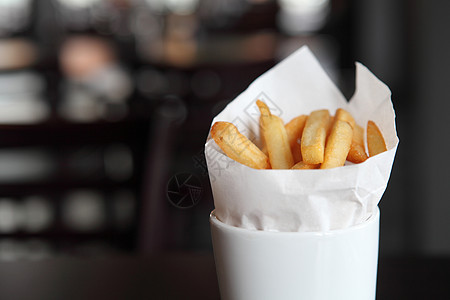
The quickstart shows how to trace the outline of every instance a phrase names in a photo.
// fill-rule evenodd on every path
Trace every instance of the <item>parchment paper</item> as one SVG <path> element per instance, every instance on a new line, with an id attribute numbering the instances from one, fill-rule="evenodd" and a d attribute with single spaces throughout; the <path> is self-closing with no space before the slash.
<path id="1" fill-rule="evenodd" d="M 236 162 L 225 155 L 212 139 L 208 138 L 205 147 L 205 154 L 213 193 L 216 215 L 221 221 L 231 225 L 250 229 L 270 231 L 313 231 L 322 232 L 344 228 L 361 223 L 374 212 L 386 188 L 399 140 L 396 133 L 395 116 L 389 88 L 360 63 L 356 63 L 356 91 L 349 103 L 324 71 L 310 50 L 305 45 L 255 80 L 250 86 L 213 119 L 211 126 L 217 121 L 228 121 L 236 125 L 239 131 L 259 145 L 259 112 L 255 103 L 258 98 L 269 105 L 273 114 L 280 116 L 286 123 L 300 114 L 309 114 L 312 110 L 328 108 L 332 115 L 338 107 L 344 108 L 351 112 L 357 123 L 365 128 L 369 119 L 375 121 L 384 135 L 388 150 L 359 164 L 346 163 L 346 166 L 324 170 L 256 170 Z"/>

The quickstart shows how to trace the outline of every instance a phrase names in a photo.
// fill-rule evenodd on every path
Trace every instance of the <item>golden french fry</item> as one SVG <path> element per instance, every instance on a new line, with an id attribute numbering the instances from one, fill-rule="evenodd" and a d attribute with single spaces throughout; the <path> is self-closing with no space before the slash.
<path id="1" fill-rule="evenodd" d="M 268 152 L 266 142 L 264 138 L 262 127 L 261 117 L 259 123 L 259 127 L 260 131 L 259 134 L 261 141 L 261 150 L 264 154 L 268 156 Z"/>
<path id="2" fill-rule="evenodd" d="M 344 121 L 350 124 L 353 129 L 355 126 L 355 121 L 352 115 L 347 111 L 341 108 L 339 108 L 338 110 L 337 108 L 335 115 L 335 119 L 339 120 Z"/>
<path id="3" fill-rule="evenodd" d="M 262 124 L 261 117 L 259 123 L 260 127 L 260 135 L 262 147 L 261 146 L 261 151 L 268 156 L 270 156 L 269 155 L 265 139 L 264 137 Z M 279 118 L 278 116 L 272 115 L 273 118 Z M 283 121 L 280 118 L 281 122 Z"/>
<path id="4" fill-rule="evenodd" d="M 354 130 L 353 141 L 358 144 L 364 146 L 364 129 L 360 126 L 357 124 L 356 123 Z"/>
<path id="5" fill-rule="evenodd" d="M 341 108 L 336 110 L 335 118 L 349 123 L 353 129 L 353 136 L 352 141 L 349 152 L 347 156 L 347 160 L 354 163 L 361 163 L 367 159 L 367 155 L 365 151 L 364 140 L 364 131 L 362 127 L 355 123 L 353 116 L 347 111 Z"/>
<path id="6" fill-rule="evenodd" d="M 260 119 L 261 129 L 264 141 L 265 141 L 269 157 L 270 164 L 273 169 L 290 169 L 294 164 L 293 157 L 291 152 L 287 134 L 283 121 L 279 117 L 272 115 L 269 108 L 264 102 L 257 100 L 257 105 L 261 113 Z"/>
<path id="7" fill-rule="evenodd" d="M 378 127 L 377 126 L 373 121 L 369 120 L 367 124 L 367 141 L 369 156 L 371 157 L 387 150 L 386 144 L 382 134 Z"/>
<path id="8" fill-rule="evenodd" d="M 268 152 L 267 147 L 266 140 L 264 138 L 264 136 L 262 126 L 262 122 L 260 117 L 259 120 L 259 135 L 261 138 L 261 150 L 268 158 L 269 156 L 269 150 Z M 273 118 L 279 118 L 276 116 L 272 115 Z"/>
<path id="9" fill-rule="evenodd" d="M 326 169 L 338 167 L 343 166 L 346 160 L 350 147 L 352 140 L 353 130 L 351 126 L 348 122 L 340 120 L 336 118 L 327 141 L 325 151 L 324 160 L 320 167 L 322 169 Z"/>
<path id="10" fill-rule="evenodd" d="M 307 164 L 302 161 L 301 161 L 297 163 L 290 169 L 318 169 L 320 166 L 320 164 Z"/>
<path id="11" fill-rule="evenodd" d="M 298 163 L 302 160 L 301 151 L 301 147 L 299 141 L 301 139 L 304 127 L 307 119 L 307 115 L 301 115 L 296 117 L 286 124 L 285 126 L 292 154 L 294 159 L 294 163 Z"/>
<path id="12" fill-rule="evenodd" d="M 328 137 L 331 131 L 332 127 L 334 123 L 335 117 L 330 115 L 327 127 L 327 131 L 325 132 L 327 132 L 326 137 Z"/>
<path id="13" fill-rule="evenodd" d="M 329 111 L 325 109 L 323 110 L 318 110 L 311 112 L 306 121 L 302 136 L 301 143 L 301 150 L 303 161 L 308 164 L 315 164 L 322 163 L 324 159 L 324 152 L 328 126 L 329 126 Z"/>
<path id="14" fill-rule="evenodd" d="M 347 160 L 354 163 L 360 163 L 365 161 L 368 157 L 365 150 L 364 141 L 364 129 L 360 126 L 357 124 L 355 124 L 352 141 L 349 152 L 347 156 Z"/>
<path id="15" fill-rule="evenodd" d="M 215 122 L 211 129 L 211 136 L 220 148 L 224 151 L 227 156 L 236 161 L 249 167 L 257 169 L 266 169 L 270 168 L 269 158 L 254 144 L 246 137 L 240 133 L 236 127 L 232 123 L 226 122 Z"/>

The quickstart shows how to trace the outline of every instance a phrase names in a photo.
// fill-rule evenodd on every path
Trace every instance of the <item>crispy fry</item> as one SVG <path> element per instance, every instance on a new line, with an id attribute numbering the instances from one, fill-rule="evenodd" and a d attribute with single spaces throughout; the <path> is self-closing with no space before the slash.
<path id="1" fill-rule="evenodd" d="M 262 126 L 262 122 L 260 117 L 259 124 L 259 134 L 261 141 L 261 150 L 264 154 L 268 156 L 268 152 L 266 142 L 263 133 Z"/>
<path id="2" fill-rule="evenodd" d="M 227 156 L 236 161 L 249 167 L 257 169 L 266 169 L 270 168 L 269 158 L 255 145 L 246 137 L 240 133 L 232 123 L 226 122 L 215 122 L 211 129 L 211 136 L 220 148 L 224 151 Z"/>
<path id="3" fill-rule="evenodd" d="M 351 126 L 348 122 L 340 120 L 336 118 L 327 141 L 326 147 L 325 149 L 324 160 L 320 167 L 322 169 L 326 169 L 338 167 L 343 166 L 346 160 L 350 147 L 352 139 L 353 134 L 353 130 Z"/>
<path id="4" fill-rule="evenodd" d="M 318 169 L 320 166 L 320 164 L 307 164 L 302 161 L 301 161 L 297 163 L 290 169 Z"/>
<path id="5" fill-rule="evenodd" d="M 336 119 L 338 119 L 349 123 L 353 129 L 353 136 L 352 141 L 349 152 L 347 156 L 347 160 L 354 163 L 361 163 L 367 159 L 367 155 L 365 151 L 364 142 L 364 131 L 362 127 L 355 123 L 353 116 L 347 111 L 341 108 L 336 110 Z"/>
<path id="6" fill-rule="evenodd" d="M 369 120 L 367 124 L 367 141 L 369 156 L 371 157 L 387 150 L 386 144 L 382 134 L 378 127 L 377 126 L 373 121 Z"/>
<path id="7" fill-rule="evenodd" d="M 324 158 L 324 152 L 327 132 L 329 120 L 329 111 L 325 109 L 323 110 L 318 110 L 311 112 L 305 124 L 301 141 L 301 149 L 303 161 L 308 164 L 313 164 L 322 163 Z"/>
<path id="8" fill-rule="evenodd" d="M 274 169 L 290 169 L 294 164 L 293 156 L 291 152 L 287 134 L 283 121 L 279 117 L 272 115 L 269 108 L 264 102 L 257 100 L 258 107 L 261 113 L 260 120 L 262 135 L 266 145 L 269 156 L 270 165 Z"/>
<path id="9" fill-rule="evenodd" d="M 266 142 L 263 133 L 262 120 L 260 117 L 259 124 L 260 133 L 261 143 L 261 151 L 268 156 L 270 156 L 269 155 Z M 273 118 L 279 118 L 278 116 L 272 115 Z M 281 118 L 280 120 L 282 121 Z"/>
<path id="10" fill-rule="evenodd" d="M 352 141 L 349 152 L 347 156 L 347 160 L 354 163 L 360 163 L 365 161 L 368 157 L 365 150 L 364 141 L 364 129 L 360 126 L 357 124 L 355 124 Z"/>
<path id="11" fill-rule="evenodd" d="M 286 124 L 285 126 L 288 137 L 289 142 L 292 155 L 294 159 L 294 163 L 298 163 L 302 160 L 301 151 L 301 147 L 299 141 L 301 139 L 304 127 L 307 119 L 307 115 L 301 115 L 296 117 Z"/>
<path id="12" fill-rule="evenodd" d="M 328 137 L 331 131 L 333 124 L 334 124 L 335 116 L 331 116 L 331 114 L 328 121 L 326 137 Z"/>
<path id="13" fill-rule="evenodd" d="M 294 160 L 294 163 L 300 162 L 302 160 L 301 153 L 301 147 L 299 142 L 301 138 L 305 123 L 308 116 L 306 115 L 301 115 L 296 117 L 286 124 L 285 125 L 286 132 L 288 136 L 289 143 Z M 260 134 L 262 142 L 262 150 L 267 156 L 268 153 L 264 138 L 261 132 Z M 260 128 L 262 127 L 260 121 Z"/>
<path id="14" fill-rule="evenodd" d="M 365 149 L 364 136 L 364 129 L 356 123 L 352 115 L 347 111 L 341 108 L 336 110 L 335 116 L 330 116 L 329 111 L 325 109 L 313 111 L 309 115 L 300 115 L 284 125 L 282 119 L 272 114 L 269 108 L 264 102 L 257 100 L 257 105 L 260 111 L 260 135 L 262 143 L 262 150 L 241 134 L 233 124 L 226 122 L 216 122 L 211 129 L 211 135 L 222 150 L 231 158 L 250 167 L 260 169 L 325 169 L 343 166 L 346 160 L 355 163 L 364 162 L 368 157 Z M 368 121 L 367 128 L 367 144 L 369 156 L 373 156 L 387 150 L 386 144 L 382 133 L 373 121 Z"/>
<path id="15" fill-rule="evenodd" d="M 339 108 L 338 110 L 337 108 L 335 115 L 335 119 L 339 120 L 344 121 L 350 124 L 353 129 L 355 126 L 355 121 L 352 115 L 347 111 L 341 108 Z"/>

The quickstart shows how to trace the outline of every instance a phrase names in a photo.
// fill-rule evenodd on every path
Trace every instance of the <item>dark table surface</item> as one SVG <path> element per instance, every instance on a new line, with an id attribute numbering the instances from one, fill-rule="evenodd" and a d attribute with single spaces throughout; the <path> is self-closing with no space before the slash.
<path id="1" fill-rule="evenodd" d="M 173 253 L 153 256 L 118 256 L 95 259 L 86 259 L 65 257 L 35 261 L 0 262 L 0 299 L 4 300 L 15 299 L 65 299 L 158 299 L 219 299 L 219 294 L 214 262 L 212 254 L 184 253 Z M 377 299 L 385 300 L 392 299 L 450 299 L 450 258 L 408 257 L 381 257 L 379 261 L 377 292 Z"/>

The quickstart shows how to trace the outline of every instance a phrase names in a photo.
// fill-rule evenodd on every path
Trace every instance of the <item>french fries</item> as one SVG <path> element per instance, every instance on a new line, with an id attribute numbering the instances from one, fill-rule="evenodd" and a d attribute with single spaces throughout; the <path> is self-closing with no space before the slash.
<path id="1" fill-rule="evenodd" d="M 336 110 L 335 117 L 338 121 L 339 120 L 347 122 L 353 129 L 355 126 L 355 121 L 352 115 L 347 111 L 341 108 L 339 108 Z"/>
<path id="2" fill-rule="evenodd" d="M 297 163 L 290 169 L 318 169 L 320 166 L 320 164 L 306 164 L 305 162 L 301 161 Z"/>
<path id="3" fill-rule="evenodd" d="M 304 162 L 308 164 L 315 164 L 322 163 L 324 159 L 324 155 L 325 145 L 329 123 L 329 110 L 318 110 L 310 113 L 305 125 L 302 136 L 301 143 L 301 151 Z"/>
<path id="4" fill-rule="evenodd" d="M 302 161 L 301 148 L 299 141 L 301 140 L 304 127 L 307 119 L 307 115 L 301 115 L 288 122 L 285 126 L 288 137 L 289 143 L 294 160 L 294 164 L 299 162 Z"/>
<path id="5" fill-rule="evenodd" d="M 294 163 L 300 162 L 302 159 L 300 142 L 306 120 L 308 116 L 306 115 L 301 115 L 296 117 L 286 124 L 285 125 L 286 132 L 288 137 L 289 144 L 291 148 L 291 152 L 294 159 Z M 261 141 L 262 141 L 262 146 L 261 150 L 268 156 L 268 153 L 265 140 L 260 130 Z M 261 130 L 261 121 L 260 123 L 260 128 Z"/>
<path id="6" fill-rule="evenodd" d="M 328 137 L 331 131 L 332 127 L 334 123 L 335 118 L 334 116 L 330 116 L 328 122 L 326 134 L 327 138 Z"/>
<path id="7" fill-rule="evenodd" d="M 365 151 L 364 140 L 364 129 L 360 126 L 356 124 L 353 131 L 353 136 L 352 141 L 349 152 L 347 156 L 347 160 L 354 163 L 360 163 L 365 161 L 368 157 Z"/>
<path id="8" fill-rule="evenodd" d="M 377 126 L 373 121 L 369 120 L 367 124 L 367 144 L 370 158 L 371 157 L 387 150 L 386 144 L 384 140 L 383 136 L 381 132 Z"/>
<path id="9" fill-rule="evenodd" d="M 344 121 L 351 125 L 353 129 L 353 136 L 348 154 L 346 160 L 355 163 L 361 163 L 367 159 L 367 155 L 365 151 L 364 142 L 364 131 L 362 127 L 355 123 L 353 116 L 347 111 L 341 108 L 336 110 L 335 118 Z"/>
<path id="10" fill-rule="evenodd" d="M 351 145 L 353 134 L 353 129 L 351 125 L 347 122 L 341 120 L 336 117 L 326 144 L 325 152 L 324 156 L 324 160 L 320 167 L 322 169 L 334 168 L 336 167 L 343 166 L 345 162 Z"/>
<path id="11" fill-rule="evenodd" d="M 272 115 L 267 105 L 259 99 L 256 103 L 261 113 L 260 121 L 262 136 L 265 142 L 267 148 L 270 164 L 273 169 L 290 169 L 294 164 L 294 162 L 285 127 L 283 121 L 279 117 Z"/>
<path id="12" fill-rule="evenodd" d="M 367 142 L 368 156 L 365 149 L 364 138 L 364 129 L 356 123 L 352 115 L 347 111 L 341 108 L 337 109 L 333 117 L 326 109 L 313 111 L 308 115 L 301 115 L 294 118 L 285 125 L 280 117 L 273 115 L 267 105 L 259 99 L 256 103 L 260 112 L 260 134 L 263 145 L 263 150 L 261 150 L 247 138 L 240 133 L 232 123 L 224 122 L 215 122 L 211 129 L 211 136 L 227 156 L 243 164 L 256 169 L 290 169 L 294 170 L 317 169 L 326 169 L 344 166 L 346 161 L 353 163 L 362 163 L 370 157 L 388 150 L 382 133 L 373 121 L 367 121 Z"/>
<path id="13" fill-rule="evenodd" d="M 260 131 L 259 132 L 261 143 L 261 150 L 264 154 L 268 156 L 268 152 L 267 147 L 263 133 L 261 121 L 261 119 L 260 117 L 259 123 L 259 127 Z"/>
<path id="14" fill-rule="evenodd" d="M 211 129 L 211 136 L 219 147 L 224 151 L 227 156 L 236 161 L 249 167 L 257 169 L 266 169 L 270 168 L 269 158 L 254 144 L 246 137 L 240 133 L 236 127 L 232 123 L 226 122 L 215 122 Z"/>

